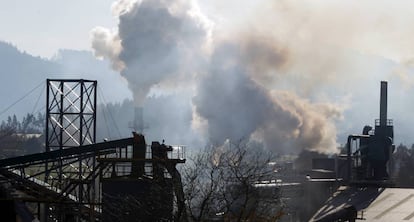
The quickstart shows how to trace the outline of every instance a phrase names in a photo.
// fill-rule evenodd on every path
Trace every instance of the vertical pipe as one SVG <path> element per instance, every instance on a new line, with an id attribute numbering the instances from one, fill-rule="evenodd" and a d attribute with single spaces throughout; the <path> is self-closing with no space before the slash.
<path id="1" fill-rule="evenodd" d="M 138 133 L 143 134 L 144 129 L 143 118 L 143 107 L 135 107 L 134 120 L 134 126 L 133 126 Z"/>
<path id="2" fill-rule="evenodd" d="M 346 147 L 347 149 L 347 166 L 348 170 L 347 175 L 347 181 L 348 183 L 351 182 L 352 178 L 352 155 L 351 146 L 352 140 L 353 138 L 351 134 L 350 136 L 348 136 Z"/>
<path id="3" fill-rule="evenodd" d="M 380 126 L 386 126 L 387 124 L 387 82 L 385 81 L 381 81 L 380 96 Z"/>

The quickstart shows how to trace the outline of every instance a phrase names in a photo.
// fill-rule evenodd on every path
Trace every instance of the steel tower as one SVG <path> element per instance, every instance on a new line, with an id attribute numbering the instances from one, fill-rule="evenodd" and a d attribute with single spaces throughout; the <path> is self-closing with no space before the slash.
<path id="1" fill-rule="evenodd" d="M 97 81 L 78 79 L 47 79 L 46 123 L 46 152 L 61 150 L 92 144 L 94 144 L 96 139 L 96 105 L 97 101 L 96 94 Z M 85 180 L 91 173 L 95 172 L 96 165 L 95 156 L 89 158 L 66 159 L 61 157 L 52 162 L 46 162 L 45 166 L 46 172 L 44 181 L 52 186 L 62 190 L 72 190 L 72 195 L 76 198 L 79 205 L 86 204 L 91 205 L 91 211 L 93 211 L 93 206 L 96 201 L 97 196 L 95 187 L 97 186 L 93 180 Z M 57 211 L 65 212 L 65 208 Z"/>

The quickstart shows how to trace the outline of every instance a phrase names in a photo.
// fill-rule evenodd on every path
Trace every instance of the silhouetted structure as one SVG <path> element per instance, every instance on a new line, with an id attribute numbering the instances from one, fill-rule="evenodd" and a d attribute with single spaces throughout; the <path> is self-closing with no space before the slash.
<path id="1" fill-rule="evenodd" d="M 372 127 L 368 126 L 364 127 L 362 135 L 349 135 L 346 148 L 347 150 L 347 156 L 348 172 L 347 181 L 353 183 L 364 183 L 368 181 L 375 181 L 376 185 L 380 181 L 389 181 L 389 174 L 387 168 L 387 164 L 393 151 L 394 151 L 393 138 L 394 137 L 392 120 L 387 119 L 387 82 L 382 81 L 381 84 L 380 111 L 380 119 L 375 121 L 375 130 L 372 132 Z"/>
<path id="2" fill-rule="evenodd" d="M 134 133 L 134 145 L 131 153 L 127 153 L 116 158 L 99 158 L 98 163 L 109 163 L 111 166 L 109 171 L 102 175 L 102 184 L 103 202 L 102 221 L 110 222 L 115 221 L 178 221 L 184 218 L 184 196 L 182 190 L 181 177 L 175 167 L 177 163 L 184 163 L 185 160 L 177 156 L 172 156 L 168 157 L 168 154 L 174 151 L 173 147 L 157 142 L 153 142 L 150 148 L 147 147 L 143 135 Z M 180 154 L 183 147 L 176 147 L 177 151 L 175 154 Z M 173 206 L 177 206 L 175 213 Z M 130 158 L 131 154 L 133 158 Z"/>
<path id="3" fill-rule="evenodd" d="M 133 137 L 99 143 L 95 143 L 96 121 L 96 81 L 86 80 L 47 80 L 47 111 L 46 152 L 39 153 L 0 160 L 0 185 L 6 192 L 17 194 L 8 198 L 17 203 L 34 205 L 34 215 L 43 222 L 50 221 L 147 221 L 178 220 L 185 218 L 184 199 L 180 175 L 176 168 L 176 164 L 185 162 L 183 146 L 169 146 L 154 142 L 152 147 L 148 147 L 142 134 L 133 133 Z M 4 202 L 7 206 L 11 206 L 8 202 Z"/>
<path id="4" fill-rule="evenodd" d="M 97 99 L 96 95 L 97 81 L 80 79 L 47 79 L 46 104 L 46 131 L 45 136 L 46 152 L 67 149 L 92 144 L 96 142 L 96 107 Z M 44 181 L 54 187 L 64 191 L 68 183 L 75 187 L 72 194 L 77 198 L 78 206 L 77 212 L 79 218 L 81 213 L 81 203 L 86 203 L 92 206 L 96 204 L 97 194 L 95 182 L 83 180 L 92 172 L 97 170 L 94 157 L 87 158 L 71 159 L 68 167 L 67 162 L 68 160 L 63 157 L 59 157 L 57 161 L 47 162 L 46 160 L 45 167 Z M 57 217 L 63 220 L 67 220 L 65 213 L 66 209 L 62 208 L 58 210 L 63 214 Z M 45 205 L 44 209 L 47 216 L 49 207 Z M 91 211 L 90 220 L 94 219 L 94 213 Z"/>
<path id="5" fill-rule="evenodd" d="M 392 188 L 394 185 L 387 166 L 394 151 L 393 139 L 394 137 L 392 120 L 387 119 L 387 82 L 382 81 L 380 92 L 380 118 L 375 121 L 375 127 L 373 131 L 371 126 L 365 126 L 361 135 L 350 135 L 347 140 L 345 160 L 346 166 L 344 184 L 337 191 L 313 217 L 310 221 L 354 221 L 358 219 L 362 220 L 401 221 L 414 221 L 414 213 L 406 207 L 413 203 L 409 201 L 414 195 L 414 189 L 404 189 Z M 342 170 L 340 165 L 337 170 Z M 390 201 L 388 205 L 385 201 Z"/>

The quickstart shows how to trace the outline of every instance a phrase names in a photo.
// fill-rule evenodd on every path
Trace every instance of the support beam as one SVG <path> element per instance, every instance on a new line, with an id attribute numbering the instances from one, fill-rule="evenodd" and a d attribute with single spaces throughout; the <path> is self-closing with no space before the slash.
<path id="1" fill-rule="evenodd" d="M 117 140 L 93 144 L 76 147 L 46 152 L 16 157 L 4 159 L 0 160 L 0 167 L 13 167 L 26 164 L 33 163 L 50 161 L 54 161 L 58 158 L 62 158 L 69 157 L 73 155 L 85 154 L 93 152 L 97 152 L 120 147 L 125 147 L 133 144 L 133 137 Z"/>

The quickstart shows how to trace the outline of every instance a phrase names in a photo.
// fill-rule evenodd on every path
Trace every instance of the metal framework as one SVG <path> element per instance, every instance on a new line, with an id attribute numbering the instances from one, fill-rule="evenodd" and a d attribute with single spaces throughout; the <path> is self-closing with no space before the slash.
<path id="1" fill-rule="evenodd" d="M 116 181 L 140 181 L 145 180 L 148 184 L 157 185 L 159 181 L 154 174 L 154 169 L 161 165 L 166 167 L 171 176 L 175 195 L 178 203 L 183 203 L 182 185 L 179 173 L 175 168 L 176 164 L 185 163 L 185 146 L 173 146 L 164 159 L 157 158 L 153 152 L 154 147 L 146 145 L 135 136 L 134 137 L 75 147 L 0 160 L 0 184 L 8 184 L 13 188 L 10 192 L 18 191 L 25 195 L 14 197 L 14 200 L 37 204 L 36 209 L 38 210 L 37 217 L 44 221 L 106 221 L 102 214 L 103 204 L 102 181 Z M 62 168 L 69 168 L 80 160 L 84 160 L 96 157 L 96 165 L 95 170 L 89 170 L 87 175 L 81 179 L 67 179 L 65 185 L 60 188 L 53 186 L 49 183 L 42 180 L 44 174 L 50 174 L 60 166 L 56 162 L 63 162 Z M 96 198 L 92 200 L 80 199 L 76 195 L 78 190 L 86 186 L 89 192 L 93 189 L 96 194 Z M 144 169 L 138 174 L 134 173 L 134 164 Z M 119 185 L 116 189 L 122 192 L 126 188 Z M 142 152 L 144 156 L 135 156 L 136 152 Z M 45 168 L 45 163 L 55 167 Z M 108 201 L 105 206 L 112 205 Z M 77 173 L 74 168 L 72 174 Z"/>
<path id="2" fill-rule="evenodd" d="M 0 160 L 0 185 L 7 188 L 9 193 L 16 194 L 12 199 L 34 205 L 37 211 L 36 215 L 42 222 L 55 221 L 105 221 L 105 206 L 111 206 L 111 200 L 104 203 L 103 198 L 104 194 L 103 181 L 111 185 L 116 185 L 116 191 L 128 190 L 118 181 L 134 181 L 135 184 L 149 186 L 153 190 L 161 184 L 169 192 L 163 192 L 167 195 L 174 190 L 177 208 L 174 218 L 184 217 L 184 195 L 182 190 L 181 177 L 175 166 L 181 163 L 185 163 L 185 146 L 167 146 L 154 141 L 151 146 L 147 146 L 143 135 L 135 133 L 133 137 L 99 143 L 95 143 L 96 125 L 96 90 L 97 82 L 88 80 L 56 80 L 47 79 L 47 95 L 46 152 L 39 153 Z M 148 206 L 144 205 L 134 211 L 138 212 L 145 212 L 153 206 L 164 206 L 172 209 L 173 203 L 169 204 Z M 163 196 L 158 192 L 139 194 L 150 200 L 154 196 L 161 200 Z M 160 213 L 154 213 L 150 216 L 155 216 Z M 109 194 L 113 190 L 107 189 Z M 169 175 L 164 175 L 167 170 Z"/>
<path id="3" fill-rule="evenodd" d="M 47 79 L 46 124 L 46 152 L 55 151 L 61 151 L 68 148 L 77 147 L 95 143 L 96 137 L 96 91 L 97 81 L 80 79 Z M 76 198 L 79 205 L 84 203 L 88 204 L 92 204 L 96 202 L 96 195 L 95 188 L 97 185 L 92 181 L 85 181 L 84 179 L 89 177 L 89 172 L 96 172 L 96 165 L 95 156 L 88 158 L 80 158 L 71 161 L 67 164 L 69 160 L 59 157 L 58 161 L 48 162 L 45 163 L 46 172 L 44 181 L 54 187 L 63 190 L 70 184 L 75 187 L 73 194 Z M 64 212 L 63 208 L 60 212 Z"/>
<path id="4" fill-rule="evenodd" d="M 101 200 L 100 188 L 99 184 L 101 175 L 108 170 L 109 163 L 100 163 L 96 164 L 95 170 L 89 169 L 81 179 L 72 178 L 64 178 L 61 188 L 54 186 L 50 183 L 42 180 L 46 174 L 52 174 L 57 168 L 72 169 L 71 174 L 76 174 L 78 169 L 73 167 L 79 160 L 84 161 L 91 158 L 104 157 L 107 155 L 114 156 L 120 150 L 124 150 L 134 145 L 133 138 L 123 139 L 52 151 L 4 159 L 0 160 L 0 180 L 1 184 L 9 184 L 12 190 L 17 190 L 25 195 L 13 197 L 15 200 L 19 200 L 24 202 L 37 204 L 36 208 L 38 209 L 37 217 L 44 221 L 95 221 L 99 219 Z M 79 199 L 79 189 L 88 188 L 83 192 L 90 195 L 91 191 L 96 193 L 95 199 Z M 45 163 L 49 163 L 49 168 L 45 169 Z M 62 165 L 56 164 L 62 161 Z"/>
<path id="5" fill-rule="evenodd" d="M 46 104 L 47 108 L 46 113 L 47 117 L 46 132 L 46 151 L 49 151 L 63 149 L 70 147 L 75 147 L 95 143 L 96 133 L 96 91 L 97 81 L 79 79 L 81 80 L 69 80 L 47 79 L 47 99 Z"/>

